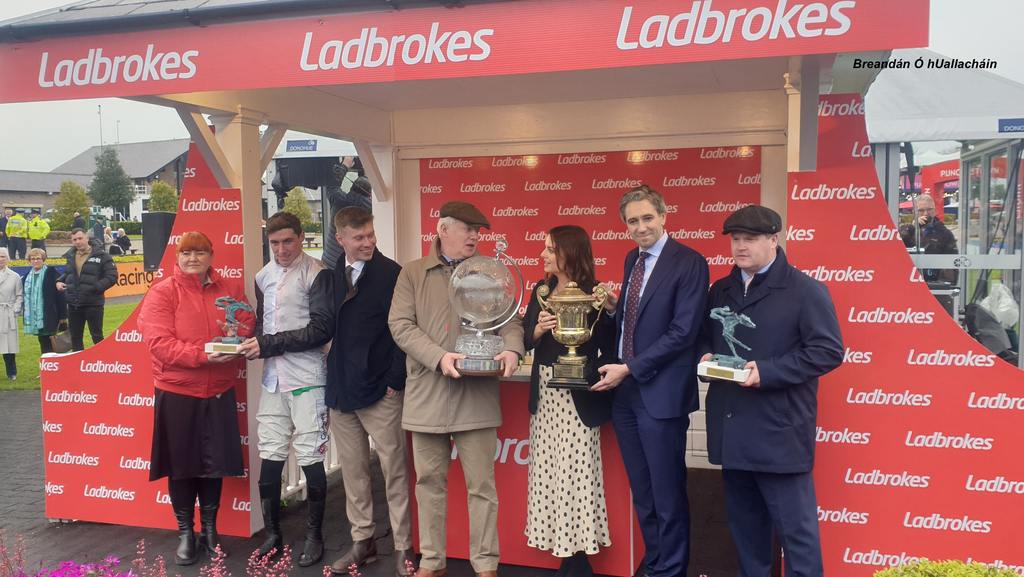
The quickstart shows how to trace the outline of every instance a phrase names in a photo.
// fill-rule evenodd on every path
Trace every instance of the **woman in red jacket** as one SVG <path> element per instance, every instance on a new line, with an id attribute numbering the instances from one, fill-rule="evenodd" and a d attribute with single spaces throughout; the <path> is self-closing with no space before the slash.
<path id="1" fill-rule="evenodd" d="M 212 267 L 213 251 L 211 240 L 201 232 L 185 232 L 177 245 L 177 263 L 172 277 L 153 286 L 146 295 L 138 321 L 144 340 L 150 351 L 155 385 L 154 426 L 150 480 L 168 477 L 169 495 L 180 533 L 175 562 L 181 566 L 196 562 L 198 545 L 193 529 L 195 499 L 199 497 L 202 532 L 199 541 L 212 553 L 220 543 L 215 527 L 223 476 L 243 476 L 243 463 L 234 387 L 245 364 L 243 356 L 205 352 L 205 344 L 224 333 L 223 324 L 224 312 L 215 306 L 216 299 L 226 296 L 246 301 L 241 283 L 222 278 Z M 251 335 L 254 317 L 251 312 L 237 313 L 239 336 Z"/>

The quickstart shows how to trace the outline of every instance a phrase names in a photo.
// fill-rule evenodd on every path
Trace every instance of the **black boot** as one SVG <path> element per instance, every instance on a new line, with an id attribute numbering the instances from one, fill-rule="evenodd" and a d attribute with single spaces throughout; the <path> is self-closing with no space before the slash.
<path id="1" fill-rule="evenodd" d="M 283 550 L 283 539 L 279 524 L 281 496 L 281 482 L 279 476 L 276 482 L 259 483 L 259 489 L 261 500 L 261 505 L 265 527 L 266 538 L 257 551 L 261 558 L 276 549 L 274 555 L 275 559 Z"/>
<path id="2" fill-rule="evenodd" d="M 180 566 L 191 565 L 195 563 L 197 559 L 197 547 L 196 536 L 193 530 L 194 516 L 194 502 L 188 506 L 174 507 L 174 512 L 178 525 L 180 542 L 176 550 L 175 557 L 175 564 Z"/>
<path id="3" fill-rule="evenodd" d="M 217 548 L 220 547 L 221 554 L 223 558 L 227 558 L 228 555 L 221 542 L 216 527 L 216 519 L 219 508 L 219 504 L 214 505 L 200 505 L 201 534 L 200 540 L 206 548 L 211 559 L 215 557 Z"/>
<path id="4" fill-rule="evenodd" d="M 324 547 L 323 543 L 322 528 L 326 502 L 326 492 L 323 488 L 315 487 L 307 487 L 307 504 L 308 508 L 307 531 L 302 553 L 297 562 L 300 567 L 308 567 L 320 561 L 323 555 Z"/>

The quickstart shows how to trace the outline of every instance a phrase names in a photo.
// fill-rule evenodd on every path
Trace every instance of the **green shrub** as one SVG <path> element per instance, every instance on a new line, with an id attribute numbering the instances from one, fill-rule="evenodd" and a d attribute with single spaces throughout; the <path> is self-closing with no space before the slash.
<path id="1" fill-rule="evenodd" d="M 124 228 L 127 235 L 138 235 L 142 234 L 142 223 L 134 221 L 114 221 L 109 225 L 113 231 L 117 231 L 120 228 Z"/>
<path id="2" fill-rule="evenodd" d="M 920 560 L 905 565 L 876 572 L 873 577 L 1019 577 L 1015 571 L 1008 568 L 993 568 L 977 562 L 969 564 L 957 560 L 939 561 Z"/>
<path id="3" fill-rule="evenodd" d="M 316 233 L 318 234 L 322 232 L 322 223 L 316 222 L 302 224 L 302 228 L 305 233 Z"/>

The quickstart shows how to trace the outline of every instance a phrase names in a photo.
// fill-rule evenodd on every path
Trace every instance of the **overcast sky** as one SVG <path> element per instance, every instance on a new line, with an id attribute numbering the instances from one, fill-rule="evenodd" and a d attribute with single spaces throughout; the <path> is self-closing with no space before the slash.
<path id="1" fill-rule="evenodd" d="M 187 133 L 173 109 L 118 99 L 91 100 L 0 105 L 0 169 L 48 171 L 90 147 L 100 143 L 100 118 L 96 107 L 102 104 L 102 134 L 104 142 L 130 142 L 187 137 Z M 1020 42 L 1019 27 L 1024 20 L 1024 0 L 931 0 L 930 49 L 948 56 L 962 58 L 989 58 L 998 61 L 997 73 L 1024 84 L 1024 46 Z M 70 0 L 0 0 L 0 21 L 45 9 L 70 4 Z"/>

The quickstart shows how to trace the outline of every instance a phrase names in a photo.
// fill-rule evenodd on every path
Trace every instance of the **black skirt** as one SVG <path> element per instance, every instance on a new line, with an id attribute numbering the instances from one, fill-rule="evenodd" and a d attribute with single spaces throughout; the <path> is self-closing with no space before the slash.
<path id="1" fill-rule="evenodd" d="M 154 426 L 150 473 L 150 481 L 166 477 L 173 479 L 196 478 L 217 478 L 244 475 L 243 460 L 235 394 L 233 389 L 212 398 L 199 398 L 156 389 L 155 393 Z"/>

